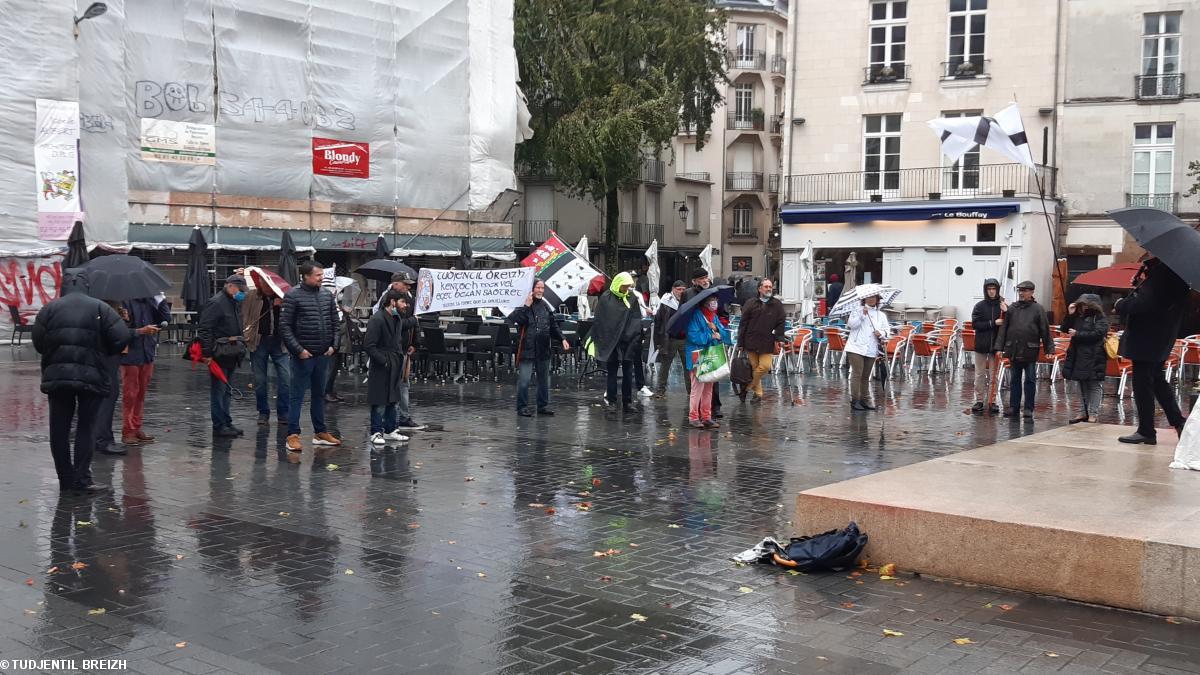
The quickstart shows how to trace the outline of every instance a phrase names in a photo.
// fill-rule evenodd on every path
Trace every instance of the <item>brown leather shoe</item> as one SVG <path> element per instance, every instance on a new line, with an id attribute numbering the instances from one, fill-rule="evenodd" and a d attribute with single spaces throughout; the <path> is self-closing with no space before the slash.
<path id="1" fill-rule="evenodd" d="M 320 432 L 314 436 L 313 443 L 314 445 L 335 446 L 341 446 L 341 441 L 328 432 Z"/>
<path id="2" fill-rule="evenodd" d="M 136 434 L 137 438 L 146 443 L 151 443 L 155 441 L 155 437 L 150 435 L 145 434 L 143 430 L 139 430 Z"/>
<path id="3" fill-rule="evenodd" d="M 289 451 L 296 452 L 302 451 L 302 447 L 299 434 L 292 434 L 287 437 L 286 442 L 286 446 Z"/>
<path id="4" fill-rule="evenodd" d="M 137 446 L 143 443 L 142 439 L 138 438 L 136 435 L 130 436 L 122 435 L 122 444 L 130 446 Z"/>

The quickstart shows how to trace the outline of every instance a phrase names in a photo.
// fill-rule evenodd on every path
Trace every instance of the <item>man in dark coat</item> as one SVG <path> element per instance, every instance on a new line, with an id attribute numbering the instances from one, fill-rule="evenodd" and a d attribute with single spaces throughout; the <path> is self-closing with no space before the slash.
<path id="1" fill-rule="evenodd" d="M 240 304 L 245 298 L 248 287 L 244 277 L 235 274 L 226 279 L 221 290 L 210 299 L 201 312 L 197 330 L 197 335 L 204 359 L 214 361 L 228 379 L 232 377 L 245 352 L 245 341 Z M 229 383 L 210 373 L 210 408 L 214 437 L 235 438 L 244 433 L 232 424 L 231 409 L 232 389 Z"/>
<path id="2" fill-rule="evenodd" d="M 616 407 L 617 371 L 622 369 L 621 388 L 623 409 L 627 413 L 638 412 L 632 400 L 633 384 L 632 359 L 637 358 L 640 347 L 642 313 L 636 298 L 632 296 L 634 285 L 632 277 L 628 272 L 622 272 L 614 278 L 608 291 L 602 294 L 597 304 L 594 323 L 589 335 L 595 349 L 595 358 L 606 365 L 607 381 L 605 404 L 610 410 Z"/>
<path id="3" fill-rule="evenodd" d="M 246 342 L 251 361 L 259 426 L 270 425 L 270 368 L 274 368 L 276 384 L 276 412 L 278 425 L 287 425 L 287 410 L 289 399 L 290 359 L 283 346 L 279 328 L 282 300 L 266 279 L 256 280 L 256 290 L 242 302 L 242 314 L 243 324 L 246 328 Z"/>
<path id="4" fill-rule="evenodd" d="M 113 384 L 108 393 L 103 397 L 96 412 L 96 421 L 94 425 L 95 437 L 93 449 L 101 454 L 118 456 L 127 454 L 126 450 L 117 444 L 113 429 L 113 421 L 122 388 L 121 365 L 124 353 L 106 356 L 104 365 L 106 378 Z M 132 326 L 128 310 L 120 303 L 111 301 L 106 303 L 118 314 L 128 327 Z"/>
<path id="5" fill-rule="evenodd" d="M 1102 391 L 1107 369 L 1107 355 L 1104 345 L 1109 325 L 1105 317 L 1101 300 L 1098 295 L 1085 293 L 1069 306 L 1059 331 L 1071 333 L 1071 341 L 1063 362 L 1063 375 L 1065 379 L 1077 381 L 1080 387 L 1082 404 L 1082 415 L 1071 420 L 1072 424 L 1080 422 L 1097 422 L 1102 398 Z"/>
<path id="6" fill-rule="evenodd" d="M 708 271 L 704 269 L 699 269 L 692 274 L 692 285 L 684 295 L 683 303 L 689 301 L 702 291 L 712 286 L 714 282 L 710 277 Z M 711 412 L 713 418 L 722 418 L 720 393 L 720 382 L 714 382 L 712 387 Z M 717 317 L 724 325 L 728 326 L 730 322 L 727 308 L 723 304 L 718 311 Z"/>
<path id="7" fill-rule="evenodd" d="M 408 306 L 406 294 L 390 289 L 384 296 L 380 310 L 374 313 L 367 324 L 363 346 L 369 358 L 369 368 L 367 397 L 370 408 L 370 440 L 373 445 L 383 445 L 389 442 L 403 442 L 410 439 L 398 431 L 397 406 L 401 396 L 400 387 L 404 377 L 405 347 L 404 336 L 407 322 L 416 322 L 415 318 L 401 314 Z"/>
<path id="8" fill-rule="evenodd" d="M 139 298 L 124 303 L 124 308 L 129 317 L 129 324 L 134 332 L 128 351 L 123 357 L 121 363 L 123 425 L 122 430 L 122 441 L 126 446 L 154 442 L 154 437 L 144 433 L 142 427 L 145 397 L 153 374 L 159 333 L 162 325 L 170 321 L 170 303 L 161 295 L 153 298 Z"/>
<path id="9" fill-rule="evenodd" d="M 311 420 L 314 427 L 313 445 L 340 446 L 342 442 L 328 431 L 325 422 L 324 409 L 330 359 L 335 353 L 336 331 L 338 327 L 338 313 L 332 293 L 322 286 L 323 268 L 313 260 L 308 260 L 300 265 L 301 283 L 287 292 L 282 305 L 280 323 L 281 338 L 292 357 L 289 393 L 287 450 L 294 452 L 302 451 L 300 420 L 306 391 L 311 391 Z"/>
<path id="10" fill-rule="evenodd" d="M 105 358 L 121 353 L 130 341 L 130 332 L 118 313 L 106 304 L 87 295 L 87 281 L 81 274 L 69 272 L 63 278 L 63 296 L 45 305 L 37 315 L 32 333 L 33 345 L 41 356 L 41 391 L 49 397 L 49 441 L 61 490 L 91 493 L 106 490 L 105 486 L 93 482 L 90 468 L 95 435 L 93 427 L 100 402 L 114 384 L 105 373 Z M 73 458 L 70 440 L 71 424 L 78 414 Z"/>
<path id="11" fill-rule="evenodd" d="M 1118 438 L 1122 443 L 1156 444 L 1156 431 L 1154 426 L 1155 398 L 1162 408 L 1169 424 L 1181 434 L 1185 419 L 1164 374 L 1164 362 L 1169 356 L 1179 333 L 1189 291 L 1188 284 L 1173 271 L 1156 258 L 1149 258 L 1137 276 L 1143 279 L 1132 294 L 1117 303 L 1116 310 L 1122 317 L 1125 329 L 1121 339 L 1120 354 L 1133 362 L 1133 395 L 1138 414 L 1137 432 Z"/>
<path id="12" fill-rule="evenodd" d="M 560 342 L 564 351 L 569 351 L 570 345 L 563 334 L 551 307 L 544 299 L 545 283 L 538 278 L 524 305 L 515 310 L 510 317 L 519 330 L 515 353 L 518 366 L 517 397 L 517 410 L 519 415 L 529 417 L 534 413 L 528 408 L 528 388 L 535 370 L 537 375 L 537 411 L 539 415 L 554 415 L 549 406 L 549 376 L 553 342 Z"/>
<path id="13" fill-rule="evenodd" d="M 407 281 L 399 289 L 394 281 L 391 289 L 397 290 L 404 301 L 403 305 L 398 305 L 399 314 L 404 319 L 403 326 L 402 342 L 405 358 L 409 363 L 399 386 L 400 396 L 397 406 L 398 423 L 396 428 L 401 431 L 419 431 L 427 428 L 423 424 L 416 422 L 411 415 L 411 406 L 409 397 L 411 374 L 411 361 L 421 342 L 421 333 L 419 321 L 414 314 L 415 303 L 412 295 L 407 289 Z M 405 279 L 412 279 L 406 273 Z"/>
<path id="14" fill-rule="evenodd" d="M 679 307 L 688 286 L 681 280 L 676 280 L 673 285 L 670 292 L 663 295 L 653 323 L 654 342 L 659 351 L 659 361 L 658 380 L 654 397 L 660 400 L 666 398 L 666 387 L 672 365 L 676 360 L 680 363 L 687 392 L 691 392 L 691 379 L 688 374 L 684 351 L 686 339 L 681 338 L 677 339 L 670 336 L 667 331 L 667 326 Z"/>
<path id="15" fill-rule="evenodd" d="M 1037 360 L 1041 349 L 1047 354 L 1053 354 L 1054 346 L 1044 308 L 1034 300 L 1035 285 L 1030 281 L 1022 281 L 1017 287 L 1019 299 L 1009 308 L 994 345 L 995 352 L 1010 358 L 1012 375 L 1009 410 L 1004 413 L 1005 417 L 1014 418 L 1021 416 L 1022 392 L 1024 395 L 1024 418 L 1032 420 L 1035 400 Z"/>
<path id="16" fill-rule="evenodd" d="M 829 275 L 828 280 L 829 282 L 826 287 L 826 312 L 830 311 L 837 303 L 843 291 L 844 286 L 838 274 L 834 273 Z"/>
<path id="17" fill-rule="evenodd" d="M 781 301 L 773 295 L 774 284 L 770 279 L 764 278 L 759 281 L 757 289 L 758 295 L 743 306 L 737 344 L 745 350 L 753 371 L 751 383 L 742 393 L 741 397 L 744 402 L 747 392 L 753 391 L 755 402 L 761 400 L 763 393 L 761 381 L 764 376 L 771 371 L 775 346 L 786 340 L 785 333 L 786 313 Z"/>
<path id="18" fill-rule="evenodd" d="M 995 361 L 992 356 L 999 330 L 1004 322 L 1003 317 L 1008 308 L 1007 302 L 1000 295 L 1000 282 L 992 277 L 984 281 L 984 298 L 975 305 L 972 312 L 972 328 L 975 333 L 974 356 L 974 391 L 975 401 L 971 412 L 982 415 L 994 375 Z M 989 413 L 994 415 L 999 412 L 999 408 L 994 402 Z"/>

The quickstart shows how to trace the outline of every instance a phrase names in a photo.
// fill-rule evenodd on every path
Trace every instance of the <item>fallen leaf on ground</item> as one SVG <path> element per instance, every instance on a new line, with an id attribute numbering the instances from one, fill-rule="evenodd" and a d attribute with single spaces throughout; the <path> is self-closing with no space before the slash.
<path id="1" fill-rule="evenodd" d="M 18 504 L 23 504 L 28 503 L 28 499 L 27 498 L 23 498 L 19 500 L 18 499 Z"/>
<path id="2" fill-rule="evenodd" d="M 667 528 L 674 529 L 679 529 L 681 526 L 678 524 L 671 523 L 673 524 L 668 524 Z"/>
<path id="3" fill-rule="evenodd" d="M 288 517 L 291 515 L 290 512 L 285 511 L 281 511 L 277 514 L 282 517 Z"/>
<path id="4" fill-rule="evenodd" d="M 866 558 L 862 558 L 858 565 L 859 569 L 865 569 L 869 567 L 870 561 Z"/>
<path id="5" fill-rule="evenodd" d="M 637 548 L 641 545 L 635 543 L 631 543 L 628 545 L 632 548 Z"/>
<path id="6" fill-rule="evenodd" d="M 556 509 L 552 507 L 550 507 L 545 509 L 545 513 L 549 515 L 553 515 L 556 513 Z"/>
<path id="7" fill-rule="evenodd" d="M 94 524 L 90 521 L 77 521 L 77 526 L 84 527 L 93 525 Z"/>
<path id="8" fill-rule="evenodd" d="M 356 573 L 351 569 L 347 568 L 344 572 L 345 575 L 353 575 Z"/>
<path id="9" fill-rule="evenodd" d="M 340 465 L 334 464 L 327 464 L 326 467 L 325 467 L 327 471 L 334 471 L 341 467 L 338 466 Z"/>
<path id="10" fill-rule="evenodd" d="M 856 606 L 854 603 L 850 602 L 844 602 L 839 605 L 843 608 L 848 609 L 854 608 Z"/>
<path id="11" fill-rule="evenodd" d="M 182 641 L 175 644 L 176 649 L 177 648 L 182 648 L 186 647 L 188 643 L 186 641 Z"/>
<path id="12" fill-rule="evenodd" d="M 1009 611 L 1015 608 L 1011 605 L 1006 604 L 1002 604 L 998 607 L 1003 611 Z"/>
<path id="13" fill-rule="evenodd" d="M 621 551 L 611 548 L 603 552 L 599 551 L 595 551 L 593 555 L 595 557 L 605 557 L 617 555 Z"/>
<path id="14" fill-rule="evenodd" d="M 37 615 L 37 611 L 30 609 L 27 608 L 23 610 L 24 613 L 28 615 Z"/>
<path id="15" fill-rule="evenodd" d="M 1051 658 L 1055 658 L 1059 657 L 1059 654 L 1052 652 L 1045 652 L 1044 655 Z"/>
<path id="16" fill-rule="evenodd" d="M 27 578 L 25 582 L 25 584 L 29 586 L 33 586 L 34 584 L 34 579 L 32 578 Z"/>
<path id="17" fill-rule="evenodd" d="M 993 608 L 993 603 L 990 603 L 990 602 L 986 604 L 985 603 L 984 608 Z"/>
<path id="18" fill-rule="evenodd" d="M 898 581 L 894 586 L 898 587 L 902 587 L 907 585 L 907 582 Z"/>
<path id="19" fill-rule="evenodd" d="M 456 540 L 449 540 L 447 543 L 450 545 L 454 545 L 457 543 Z"/>
<path id="20" fill-rule="evenodd" d="M 53 574 L 57 573 L 59 569 L 58 566 L 54 566 L 47 570 L 48 575 L 49 574 Z"/>
<path id="21" fill-rule="evenodd" d="M 592 505 L 588 502 L 582 502 L 575 505 L 578 510 L 583 511 L 589 511 Z"/>
<path id="22" fill-rule="evenodd" d="M 816 657 L 818 660 L 827 661 L 828 659 L 828 658 L 824 656 L 818 656 Z"/>
<path id="23" fill-rule="evenodd" d="M 487 577 L 486 573 L 482 572 L 480 572 L 476 575 L 480 578 L 485 578 Z"/>
<path id="24" fill-rule="evenodd" d="M 580 491 L 582 492 L 577 493 L 578 496 L 583 497 L 590 497 L 592 492 L 588 491 Z"/>
<path id="25" fill-rule="evenodd" d="M 544 508 L 546 504 L 538 503 L 530 503 L 528 506 L 532 508 Z"/>
<path id="26" fill-rule="evenodd" d="M 420 524 L 416 523 L 412 523 L 407 526 L 409 530 L 416 529 L 421 528 Z"/>
<path id="27" fill-rule="evenodd" d="M 592 486 L 594 487 L 598 487 L 602 484 L 602 480 L 598 478 L 593 478 L 592 481 Z"/>
<path id="28" fill-rule="evenodd" d="M 890 580 L 895 580 L 896 578 L 897 577 L 886 575 L 882 575 L 878 578 L 885 581 Z"/>
<path id="29" fill-rule="evenodd" d="M 1171 624 L 1181 624 L 1182 622 L 1179 618 L 1175 617 L 1166 617 L 1166 621 Z"/>
<path id="30" fill-rule="evenodd" d="M 956 638 L 952 641 L 956 644 L 960 645 L 977 644 L 969 638 L 963 637 L 961 638 Z"/>
<path id="31" fill-rule="evenodd" d="M 630 617 L 633 620 L 639 622 L 645 622 L 648 618 L 645 616 L 637 613 L 633 613 Z"/>
<path id="32" fill-rule="evenodd" d="M 880 575 L 885 576 L 894 576 L 896 572 L 896 565 L 893 563 L 889 563 L 880 567 L 879 571 Z"/>
<path id="33" fill-rule="evenodd" d="M 754 589 L 750 587 L 745 586 L 741 586 L 738 591 L 745 594 L 748 593 L 753 593 Z"/>
<path id="34" fill-rule="evenodd" d="M 74 570 L 79 570 L 87 568 L 88 566 L 86 563 L 79 561 L 72 563 L 71 568 Z"/>
<path id="35" fill-rule="evenodd" d="M 795 570 L 788 570 L 788 574 L 793 576 L 797 576 L 801 575 L 801 573 Z"/>
<path id="36" fill-rule="evenodd" d="M 385 509 L 385 513 L 388 514 L 392 514 L 396 512 L 397 511 L 393 508 L 389 507 Z"/>
<path id="37" fill-rule="evenodd" d="M 607 582 L 611 582 L 613 580 L 611 576 L 605 575 L 599 577 L 599 581 Z"/>
<path id="38" fill-rule="evenodd" d="M 851 579 L 855 578 L 860 577 L 862 573 L 857 571 L 854 571 L 849 574 L 847 578 L 851 578 Z"/>
<path id="39" fill-rule="evenodd" d="M 466 481 L 464 482 L 472 482 L 476 480 L 474 476 L 466 476 L 464 480 Z"/>
<path id="40" fill-rule="evenodd" d="M 185 558 L 186 557 L 182 554 L 177 554 L 176 556 L 176 560 L 181 560 Z"/>
<path id="41" fill-rule="evenodd" d="M 106 608 L 95 608 L 93 609 L 89 609 L 88 612 L 89 615 L 101 615 L 106 613 Z"/>
<path id="42" fill-rule="evenodd" d="M 885 628 L 883 631 L 883 635 L 887 637 L 903 637 L 904 633 L 897 631 Z"/>

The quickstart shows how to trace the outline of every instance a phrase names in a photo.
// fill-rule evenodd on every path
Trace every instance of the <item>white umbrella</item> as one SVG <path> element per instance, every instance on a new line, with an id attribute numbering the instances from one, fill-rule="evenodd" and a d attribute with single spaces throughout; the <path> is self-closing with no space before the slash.
<path id="1" fill-rule="evenodd" d="M 586 288 L 577 297 L 577 309 L 580 320 L 588 320 L 591 316 L 590 306 Z M 576 253 L 590 264 L 590 256 L 588 240 L 585 234 L 579 241 L 576 247 Z"/>
<path id="2" fill-rule="evenodd" d="M 814 316 L 814 303 L 813 298 L 815 287 L 813 264 L 814 251 L 810 240 L 800 256 L 799 285 L 801 323 L 812 323 Z"/>
<path id="3" fill-rule="evenodd" d="M 649 308 L 652 315 L 656 313 L 660 300 L 659 294 L 660 280 L 660 268 L 658 258 L 658 246 L 656 238 L 645 253 L 648 263 L 648 269 L 647 273 L 648 279 Z"/>
<path id="4" fill-rule="evenodd" d="M 880 306 L 890 305 L 902 292 L 898 289 L 880 284 L 871 283 L 856 286 L 852 289 L 845 291 L 832 309 L 827 313 L 830 317 L 847 315 L 861 306 L 861 301 L 867 297 L 880 296 Z"/>

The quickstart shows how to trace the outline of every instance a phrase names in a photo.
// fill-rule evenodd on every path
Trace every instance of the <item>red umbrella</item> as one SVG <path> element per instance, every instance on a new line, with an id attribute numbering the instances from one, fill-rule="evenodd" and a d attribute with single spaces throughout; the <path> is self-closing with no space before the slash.
<path id="1" fill-rule="evenodd" d="M 223 383 L 228 384 L 228 377 L 214 359 L 209 359 L 207 366 L 211 375 Z M 193 342 L 188 349 L 188 355 L 192 363 L 194 368 L 196 364 L 202 360 L 202 350 L 199 342 Z"/>
<path id="2" fill-rule="evenodd" d="M 1122 263 L 1086 272 L 1076 277 L 1072 282 L 1074 284 L 1117 289 L 1129 289 L 1133 287 L 1132 279 L 1141 266 L 1135 263 Z"/>
<path id="3" fill-rule="evenodd" d="M 245 269 L 245 274 L 248 278 L 249 282 L 254 288 L 258 288 L 263 285 L 270 289 L 275 296 L 282 298 L 287 291 L 291 289 L 291 285 L 281 276 L 275 272 L 262 268 L 254 266 L 250 266 Z"/>

